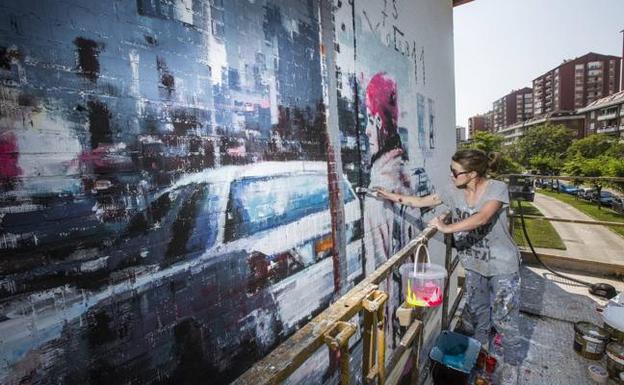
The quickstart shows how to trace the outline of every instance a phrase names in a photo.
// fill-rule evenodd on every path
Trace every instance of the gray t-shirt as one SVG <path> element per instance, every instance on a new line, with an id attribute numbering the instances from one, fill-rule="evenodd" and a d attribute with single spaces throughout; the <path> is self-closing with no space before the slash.
<path id="1" fill-rule="evenodd" d="M 451 185 L 439 191 L 439 195 L 444 204 L 451 209 L 453 223 L 460 221 L 480 211 L 487 202 L 493 200 L 502 202 L 502 207 L 491 219 L 489 223 L 471 231 L 454 233 L 455 246 L 461 261 L 465 269 L 477 272 L 485 276 L 489 276 L 516 273 L 519 269 L 520 253 L 509 232 L 507 212 L 509 207 L 509 198 L 507 185 L 503 182 L 495 180 L 488 180 L 485 192 L 476 203 L 474 207 L 470 207 L 466 201 L 464 191 Z"/>

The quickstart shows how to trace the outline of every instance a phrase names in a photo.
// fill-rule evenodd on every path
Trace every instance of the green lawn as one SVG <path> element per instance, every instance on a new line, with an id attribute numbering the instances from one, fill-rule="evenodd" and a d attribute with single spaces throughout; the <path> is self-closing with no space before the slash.
<path id="1" fill-rule="evenodd" d="M 591 203 L 568 194 L 552 192 L 542 189 L 538 193 L 555 198 L 574 207 L 580 211 L 595 219 L 595 220 L 604 221 L 617 222 L 624 223 L 624 216 L 618 214 L 608 208 L 599 209 L 595 203 Z M 624 227 L 608 226 L 618 234 L 624 237 Z"/>
<path id="2" fill-rule="evenodd" d="M 534 247 L 558 249 L 565 250 L 566 248 L 560 237 L 553 227 L 548 221 L 529 219 L 525 219 L 528 234 Z M 514 232 L 513 237 L 515 242 L 520 246 L 524 246 L 528 247 L 522 230 L 522 226 L 520 218 L 514 218 Z M 525 215 L 533 215 L 544 216 L 541 212 L 531 204 L 527 202 L 522 202 L 522 210 Z M 513 202 L 513 209 L 516 214 L 519 214 L 516 202 Z"/>

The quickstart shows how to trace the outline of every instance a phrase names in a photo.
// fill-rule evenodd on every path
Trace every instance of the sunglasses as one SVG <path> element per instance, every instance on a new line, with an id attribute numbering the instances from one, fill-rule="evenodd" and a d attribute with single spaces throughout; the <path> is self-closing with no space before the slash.
<path id="1" fill-rule="evenodd" d="M 466 174 L 471 172 L 469 171 L 458 172 L 451 167 L 450 166 L 450 170 L 454 178 L 456 178 L 461 175 Z"/>

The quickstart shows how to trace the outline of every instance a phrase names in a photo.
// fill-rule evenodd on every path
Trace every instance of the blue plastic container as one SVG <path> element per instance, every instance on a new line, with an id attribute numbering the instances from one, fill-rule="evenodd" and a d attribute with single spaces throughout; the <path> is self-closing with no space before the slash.
<path id="1" fill-rule="evenodd" d="M 443 331 L 439 336 L 429 355 L 430 359 L 434 361 L 433 370 L 434 384 L 467 384 L 470 373 L 473 369 L 476 363 L 481 346 L 480 342 L 467 336 L 449 331 Z"/>

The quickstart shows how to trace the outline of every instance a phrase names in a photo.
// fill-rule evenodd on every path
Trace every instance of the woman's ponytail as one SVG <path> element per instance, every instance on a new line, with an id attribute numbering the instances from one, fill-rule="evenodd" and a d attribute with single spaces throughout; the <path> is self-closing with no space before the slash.
<path id="1" fill-rule="evenodd" d="M 500 164 L 501 158 L 501 154 L 497 152 L 493 152 L 488 155 L 488 169 L 493 172 L 496 172 Z"/>

